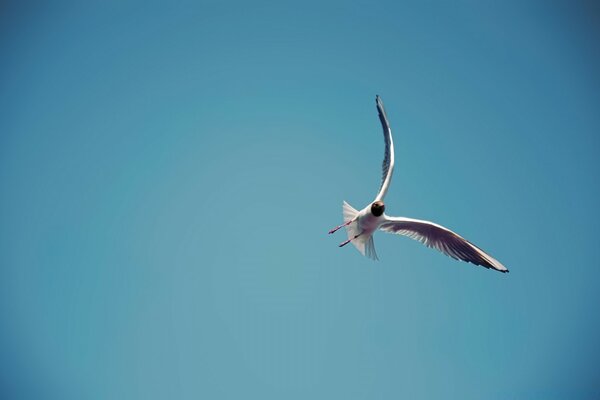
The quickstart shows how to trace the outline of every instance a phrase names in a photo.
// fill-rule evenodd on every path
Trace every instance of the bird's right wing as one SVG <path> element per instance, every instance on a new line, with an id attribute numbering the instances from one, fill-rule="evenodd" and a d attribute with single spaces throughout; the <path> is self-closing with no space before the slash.
<path id="1" fill-rule="evenodd" d="M 443 253 L 455 259 L 473 263 L 487 268 L 491 268 L 504 273 L 509 272 L 501 263 L 479 248 L 457 234 L 446 228 L 428 221 L 399 217 L 386 217 L 386 221 L 382 223 L 379 227 L 382 231 L 403 235 L 419 241 L 429 247 L 434 248 Z"/>
<path id="2" fill-rule="evenodd" d="M 385 145 L 384 159 L 382 165 L 382 182 L 375 201 L 382 201 L 386 194 L 390 185 L 392 177 L 394 165 L 394 148 L 391 130 L 384 107 L 383 103 L 380 97 L 376 95 L 376 101 L 379 118 L 382 125 Z"/>

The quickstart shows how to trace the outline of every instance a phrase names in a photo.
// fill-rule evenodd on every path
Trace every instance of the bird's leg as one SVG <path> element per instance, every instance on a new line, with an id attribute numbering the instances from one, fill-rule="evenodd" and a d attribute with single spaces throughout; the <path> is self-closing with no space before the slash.
<path id="1" fill-rule="evenodd" d="M 352 241 L 353 240 L 359 237 L 360 235 L 361 237 L 362 232 L 358 234 L 354 236 L 354 237 L 347 240 L 343 242 L 338 246 L 341 247 L 342 247 L 346 245 Z"/>
<path id="2" fill-rule="evenodd" d="M 343 227 L 347 226 L 356 220 L 354 219 L 353 219 L 341 225 L 336 227 L 328 232 L 329 234 L 333 234 L 334 233 Z"/>

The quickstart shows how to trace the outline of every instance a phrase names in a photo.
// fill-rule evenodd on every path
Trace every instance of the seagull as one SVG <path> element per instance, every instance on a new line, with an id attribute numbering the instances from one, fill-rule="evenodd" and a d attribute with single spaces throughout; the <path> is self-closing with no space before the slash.
<path id="1" fill-rule="evenodd" d="M 383 201 L 391 182 L 394 166 L 394 148 L 390 125 L 381 98 L 376 95 L 376 105 L 383 130 L 385 145 L 385 152 L 382 167 L 382 182 L 378 193 L 374 201 L 359 211 L 355 209 L 344 200 L 343 205 L 343 213 L 344 223 L 329 231 L 331 235 L 343 227 L 347 229 L 348 239 L 339 245 L 339 248 L 351 243 L 364 255 L 374 260 L 378 260 L 374 245 L 373 235 L 376 230 L 407 236 L 441 252 L 450 257 L 504 273 L 510 272 L 505 266 L 481 249 L 451 230 L 432 222 L 404 217 L 392 217 L 385 214 L 385 205 Z"/>

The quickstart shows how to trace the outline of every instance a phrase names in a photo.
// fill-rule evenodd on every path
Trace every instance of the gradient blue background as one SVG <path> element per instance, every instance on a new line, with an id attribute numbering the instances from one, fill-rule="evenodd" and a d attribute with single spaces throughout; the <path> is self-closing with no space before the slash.
<path id="1" fill-rule="evenodd" d="M 263 399 L 598 398 L 600 353 L 598 164 L 600 117 L 599 9 L 593 2 L 505 2 L 495 6 L 478 2 L 181 2 L 87 2 L 81 3 L 8 2 L 2 6 L 0 23 L 0 389 L 6 399 L 174 399 L 259 398 Z M 359 208 L 371 201 L 379 186 L 383 142 L 374 102 L 375 94 L 382 95 L 395 135 L 397 168 L 387 200 L 389 214 L 434 220 L 453 229 L 490 252 L 512 271 L 505 275 L 451 260 L 408 239 L 380 233 L 375 242 L 381 261 L 374 264 L 351 248 L 337 249 L 345 234 L 327 236 L 327 230 L 341 222 L 342 199 Z"/>

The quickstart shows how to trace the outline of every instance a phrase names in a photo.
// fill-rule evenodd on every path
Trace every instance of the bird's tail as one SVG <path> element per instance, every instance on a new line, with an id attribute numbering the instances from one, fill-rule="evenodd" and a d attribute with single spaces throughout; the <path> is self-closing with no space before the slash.
<path id="1" fill-rule="evenodd" d="M 354 222 L 346 226 L 346 230 L 348 235 L 348 239 L 352 239 L 351 243 L 355 246 L 360 253 L 374 260 L 378 260 L 374 245 L 372 234 L 365 235 L 361 235 L 355 239 L 352 238 L 361 233 L 357 222 Z M 343 212 L 344 222 L 354 220 L 359 212 L 345 201 L 343 203 Z"/>

